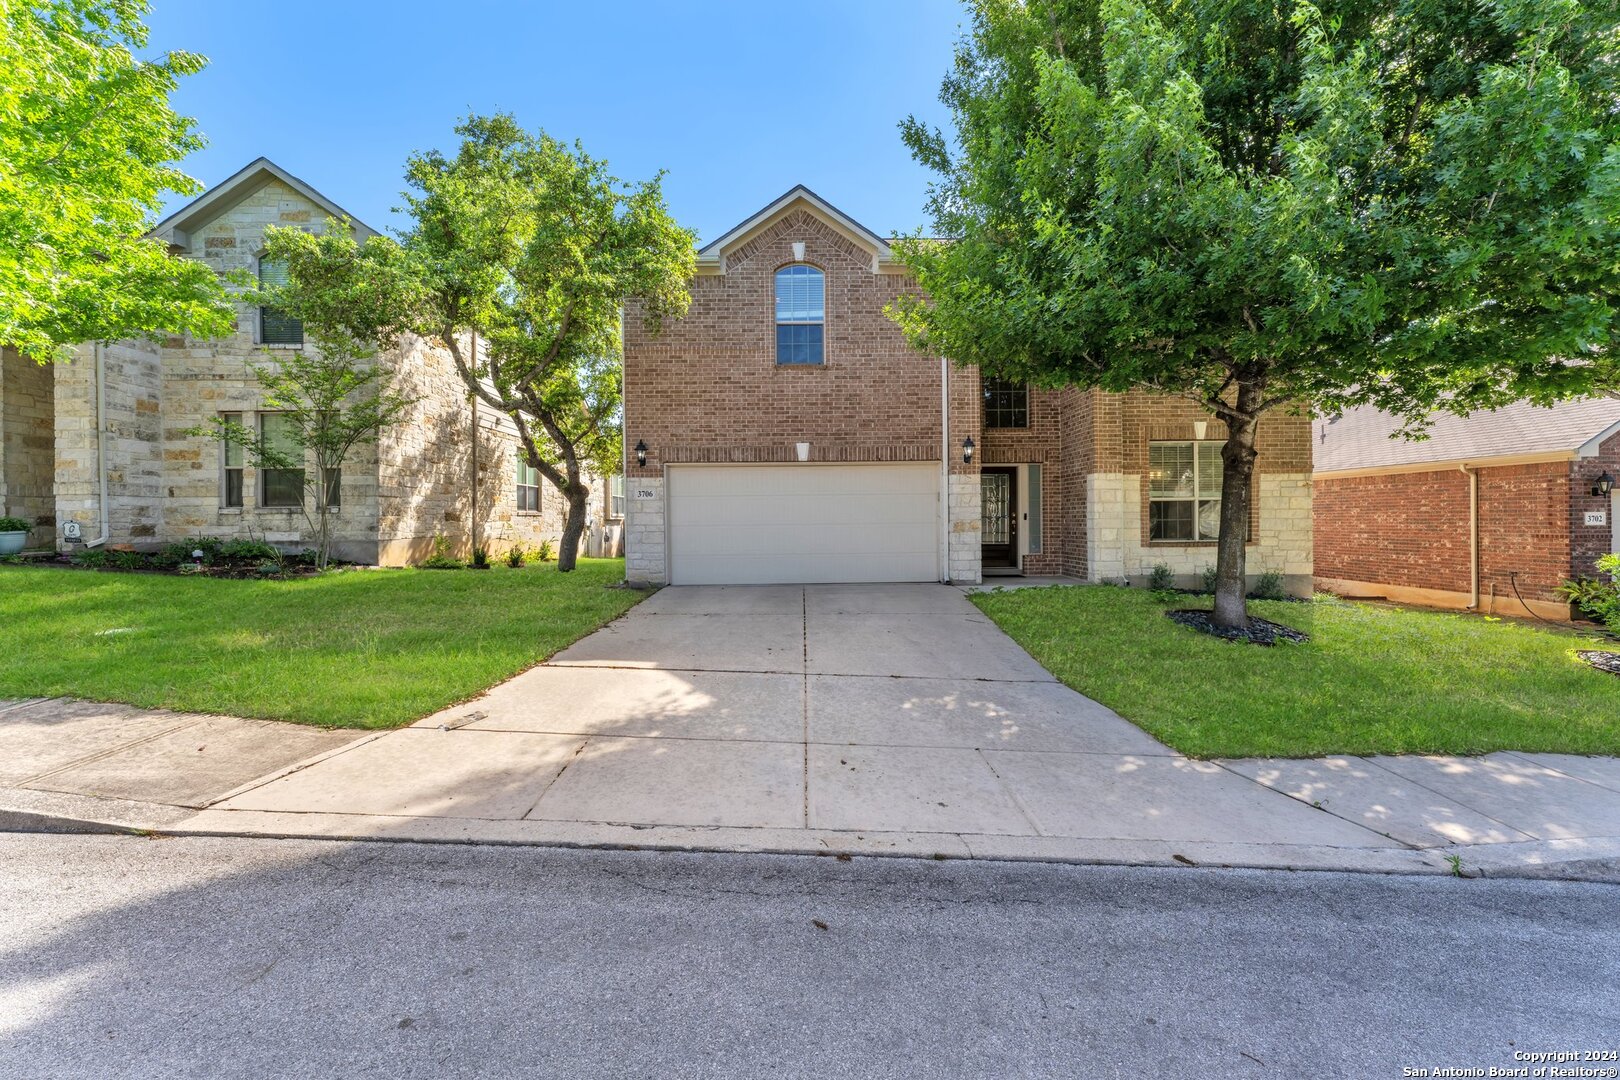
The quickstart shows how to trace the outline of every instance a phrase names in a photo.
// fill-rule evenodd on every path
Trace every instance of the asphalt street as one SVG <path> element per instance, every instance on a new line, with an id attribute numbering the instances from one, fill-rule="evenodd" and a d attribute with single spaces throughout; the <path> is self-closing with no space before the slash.
<path id="1" fill-rule="evenodd" d="M 222 839 L 0 835 L 0 1076 L 9 1077 L 948 1077 L 1401 1077 L 1403 1069 L 1511 1067 L 1518 1053 L 1620 1050 L 1620 886 L 1588 883 L 1056 865 Z"/>

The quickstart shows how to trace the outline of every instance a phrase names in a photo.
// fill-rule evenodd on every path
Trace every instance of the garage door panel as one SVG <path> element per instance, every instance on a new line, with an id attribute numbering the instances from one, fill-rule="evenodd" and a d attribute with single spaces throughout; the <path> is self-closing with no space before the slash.
<path id="1" fill-rule="evenodd" d="M 926 581 L 938 579 L 938 475 L 936 465 L 670 466 L 669 501 L 671 578 L 676 584 L 877 581 Z"/>

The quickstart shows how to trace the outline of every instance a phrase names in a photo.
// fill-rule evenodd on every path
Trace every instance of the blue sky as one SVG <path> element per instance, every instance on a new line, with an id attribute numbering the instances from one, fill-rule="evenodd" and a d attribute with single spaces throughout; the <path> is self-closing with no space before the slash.
<path id="1" fill-rule="evenodd" d="M 285 0 L 269 5 L 204 0 L 155 0 L 149 20 L 153 50 L 186 49 L 209 56 L 209 69 L 183 83 L 174 105 L 198 119 L 210 145 L 184 163 L 188 172 L 210 186 L 260 155 L 268 156 L 375 228 L 398 228 L 402 164 L 412 150 L 454 147 L 453 124 L 468 112 L 512 111 L 525 126 L 581 143 L 623 179 L 640 179 L 666 169 L 665 193 L 675 218 L 709 240 L 801 181 L 878 233 L 907 232 L 924 225 L 925 174 L 900 144 L 896 124 L 909 113 L 942 123 L 937 93 L 964 16 L 955 0 L 830 0 L 793 4 L 725 0 L 660 4 L 650 2 L 496 3 L 485 0 L 375 3 Z"/>

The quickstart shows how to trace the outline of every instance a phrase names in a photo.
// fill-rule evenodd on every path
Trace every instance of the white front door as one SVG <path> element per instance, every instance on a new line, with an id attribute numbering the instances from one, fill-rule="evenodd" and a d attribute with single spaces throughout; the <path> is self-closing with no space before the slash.
<path id="1" fill-rule="evenodd" d="M 804 464 L 778 465 L 672 465 L 667 470 L 670 579 L 672 584 L 741 584 L 939 581 L 939 464 Z"/>

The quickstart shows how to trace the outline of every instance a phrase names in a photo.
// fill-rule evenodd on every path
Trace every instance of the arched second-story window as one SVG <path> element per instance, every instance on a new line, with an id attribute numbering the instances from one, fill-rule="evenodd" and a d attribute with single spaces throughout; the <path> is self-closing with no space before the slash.
<path id="1" fill-rule="evenodd" d="M 261 306 L 259 310 L 260 344 L 302 345 L 304 338 L 302 320 L 284 314 L 270 306 Z M 260 259 L 258 266 L 258 278 L 262 287 L 269 288 L 281 286 L 287 283 L 288 268 L 285 260 Z"/>
<path id="2" fill-rule="evenodd" d="M 801 364 L 818 365 L 824 362 L 825 300 L 824 274 L 817 268 L 804 264 L 794 264 L 778 270 L 775 275 L 776 360 L 778 364 Z"/>

